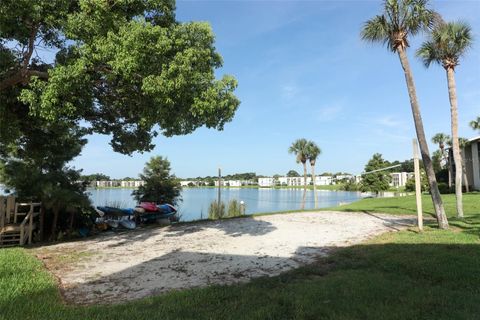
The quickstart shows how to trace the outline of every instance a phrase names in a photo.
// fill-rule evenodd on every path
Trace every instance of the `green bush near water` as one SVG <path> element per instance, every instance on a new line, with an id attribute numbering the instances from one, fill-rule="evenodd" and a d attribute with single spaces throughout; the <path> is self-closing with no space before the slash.
<path id="1" fill-rule="evenodd" d="M 228 205 L 227 217 L 236 217 L 241 216 L 243 215 L 243 211 L 241 206 L 239 202 L 238 201 L 234 199 L 235 200 L 231 200 Z"/>
<path id="2" fill-rule="evenodd" d="M 235 199 L 229 201 L 228 205 L 222 202 L 221 201 L 220 206 L 217 201 L 213 201 L 210 205 L 209 210 L 209 219 L 214 220 L 241 216 L 245 213 L 239 202 Z"/>
<path id="3" fill-rule="evenodd" d="M 225 217 L 225 204 L 222 202 L 218 203 L 217 201 L 213 201 L 210 205 L 209 210 L 209 219 L 214 220 L 221 219 Z"/>

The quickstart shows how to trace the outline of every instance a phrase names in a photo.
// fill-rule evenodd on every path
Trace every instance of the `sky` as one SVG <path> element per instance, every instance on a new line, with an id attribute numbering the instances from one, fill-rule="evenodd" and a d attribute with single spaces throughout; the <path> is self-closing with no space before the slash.
<path id="1" fill-rule="evenodd" d="M 220 166 L 224 174 L 255 172 L 259 175 L 285 174 L 292 169 L 301 172 L 302 168 L 287 151 L 294 139 L 303 138 L 314 141 L 320 146 L 322 153 L 317 161 L 316 172 L 346 172 L 359 174 L 374 153 L 381 153 L 388 161 L 412 159 L 412 140 L 415 134 L 406 85 L 398 57 L 380 44 L 372 44 L 361 41 L 359 33 L 364 22 L 381 11 L 381 2 L 375 1 L 177 1 L 177 19 L 181 21 L 208 21 L 216 35 L 216 48 L 223 58 L 224 66 L 216 72 L 219 78 L 224 74 L 231 74 L 239 81 L 236 93 L 241 103 L 232 122 L 226 124 L 223 132 L 201 128 L 189 135 L 169 138 L 159 137 L 154 139 L 155 149 L 151 152 L 129 156 L 114 153 L 109 145 L 110 137 L 98 135 L 88 136 L 89 142 L 80 156 L 71 164 L 89 174 L 99 172 L 115 178 L 137 177 L 150 157 L 160 155 L 168 158 L 174 174 L 182 178 L 215 175 Z M 433 1 L 432 6 L 447 20 L 464 20 L 470 24 L 476 41 L 456 70 L 460 136 L 469 138 L 480 135 L 469 128 L 468 123 L 480 115 L 480 1 Z M 445 70 L 434 64 L 427 70 L 413 53 L 426 37 L 422 35 L 411 40 L 409 54 L 427 138 L 439 132 L 450 133 L 450 111 Z M 430 152 L 437 148 L 430 143 Z"/>

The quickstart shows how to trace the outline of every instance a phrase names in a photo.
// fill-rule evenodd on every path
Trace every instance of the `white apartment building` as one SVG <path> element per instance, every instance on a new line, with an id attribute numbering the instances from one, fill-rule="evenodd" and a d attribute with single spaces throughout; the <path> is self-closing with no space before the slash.
<path id="1" fill-rule="evenodd" d="M 130 188 L 137 188 L 144 185 L 145 183 L 144 181 L 140 180 L 131 180 L 129 181 L 121 181 L 121 187 Z"/>
<path id="2" fill-rule="evenodd" d="M 106 188 L 113 187 L 120 187 L 121 185 L 121 181 L 117 181 L 113 180 L 115 181 L 96 181 L 95 184 L 96 187 Z"/>
<path id="3" fill-rule="evenodd" d="M 406 184 L 407 180 L 413 177 L 414 175 L 413 173 L 401 172 L 390 173 L 392 179 L 390 183 L 390 186 L 395 187 L 404 187 Z"/>
<path id="4" fill-rule="evenodd" d="M 268 177 L 264 178 L 258 178 L 258 183 L 259 187 L 270 187 L 274 185 L 274 178 Z"/>
<path id="5" fill-rule="evenodd" d="M 259 187 L 271 187 L 275 185 L 275 184 L 283 186 L 304 186 L 304 177 L 284 177 L 286 176 L 276 179 L 271 177 L 263 178 L 259 178 L 258 183 Z M 317 186 L 324 185 L 328 185 L 332 184 L 333 180 L 331 176 L 315 176 L 315 183 Z M 307 176 L 307 185 L 312 185 L 312 178 Z"/>

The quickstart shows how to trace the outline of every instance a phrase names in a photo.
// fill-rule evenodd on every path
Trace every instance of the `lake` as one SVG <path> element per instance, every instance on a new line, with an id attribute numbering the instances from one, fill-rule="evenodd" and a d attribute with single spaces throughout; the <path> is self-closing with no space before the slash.
<path id="1" fill-rule="evenodd" d="M 292 210 L 300 209 L 303 193 L 303 189 L 281 189 L 259 188 L 223 188 L 221 191 L 221 200 L 225 202 L 234 199 L 240 201 L 244 201 L 246 214 Z M 177 206 L 182 221 L 190 221 L 207 218 L 208 216 L 208 209 L 211 203 L 217 200 L 218 193 L 218 189 L 214 188 L 184 188 L 182 192 L 182 201 Z M 133 189 L 122 189 L 89 189 L 90 197 L 95 206 L 116 205 L 126 208 L 135 206 L 136 202 L 131 196 Z M 364 193 L 357 192 L 337 191 L 318 190 L 318 207 L 321 208 L 336 206 L 342 203 L 350 203 L 369 195 Z M 306 209 L 313 209 L 314 205 L 313 190 L 307 190 Z"/>

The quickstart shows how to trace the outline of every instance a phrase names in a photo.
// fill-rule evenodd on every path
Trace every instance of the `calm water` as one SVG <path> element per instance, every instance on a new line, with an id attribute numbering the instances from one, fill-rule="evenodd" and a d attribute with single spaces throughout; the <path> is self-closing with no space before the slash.
<path id="1" fill-rule="evenodd" d="M 246 212 L 248 214 L 299 209 L 303 193 L 303 189 L 269 189 L 261 188 L 257 189 L 243 188 L 227 188 L 221 190 L 221 200 L 227 202 L 233 199 L 245 202 Z M 183 188 L 182 195 L 183 201 L 177 207 L 181 216 L 181 221 L 189 221 L 196 220 L 208 217 L 208 210 L 210 203 L 217 199 L 218 189 L 214 188 Z M 134 207 L 136 203 L 131 196 L 133 189 L 89 189 L 91 200 L 95 206 L 101 206 L 114 203 L 119 204 L 123 207 Z M 318 203 L 320 208 L 330 207 L 345 203 L 355 201 L 367 195 L 358 192 L 334 191 L 318 190 Z M 307 195 L 306 208 L 309 209 L 314 207 L 313 191 L 308 190 Z"/>

